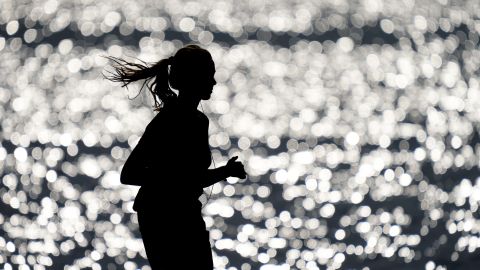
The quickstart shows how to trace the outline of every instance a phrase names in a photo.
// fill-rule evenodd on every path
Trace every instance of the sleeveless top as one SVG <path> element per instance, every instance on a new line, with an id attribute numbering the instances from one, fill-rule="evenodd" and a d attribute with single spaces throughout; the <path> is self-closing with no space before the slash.
<path id="1" fill-rule="evenodd" d="M 211 163 L 211 153 L 208 141 L 208 118 L 201 112 L 197 110 L 185 111 L 178 107 L 175 102 L 161 110 L 147 126 L 143 135 L 136 147 L 141 147 L 143 159 L 148 166 L 147 178 L 137 194 L 133 207 L 134 211 L 151 211 L 168 215 L 173 215 L 179 218 L 186 219 L 193 216 L 201 215 L 201 204 L 198 198 L 203 192 L 203 185 L 205 174 Z"/>

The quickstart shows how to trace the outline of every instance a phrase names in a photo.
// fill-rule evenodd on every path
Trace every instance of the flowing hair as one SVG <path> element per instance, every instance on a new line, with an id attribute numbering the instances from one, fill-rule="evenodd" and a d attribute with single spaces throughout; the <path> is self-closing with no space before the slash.
<path id="1" fill-rule="evenodd" d="M 169 82 L 169 71 L 168 67 L 173 60 L 173 57 L 163 59 L 152 65 L 138 59 L 142 63 L 133 63 L 117 57 L 109 56 L 102 56 L 113 62 L 112 66 L 115 70 L 113 72 L 107 71 L 108 75 L 102 74 L 106 79 L 115 82 L 120 82 L 122 87 L 128 87 L 129 84 L 140 80 L 144 80 L 136 97 L 137 97 L 145 86 L 153 96 L 154 104 L 153 106 L 155 111 L 158 111 L 173 100 L 177 98 L 177 96 L 170 87 Z"/>

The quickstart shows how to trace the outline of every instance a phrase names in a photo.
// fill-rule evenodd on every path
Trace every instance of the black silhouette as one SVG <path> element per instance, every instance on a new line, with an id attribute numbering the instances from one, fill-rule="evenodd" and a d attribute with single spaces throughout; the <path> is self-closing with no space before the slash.
<path id="1" fill-rule="evenodd" d="M 146 85 L 154 97 L 155 109 L 159 112 L 147 126 L 143 135 L 125 163 L 121 173 L 121 183 L 141 186 L 133 207 L 138 214 L 139 226 L 148 258 L 152 269 L 213 269 L 211 247 L 209 241 L 209 233 L 206 229 L 201 213 L 201 204 L 198 198 L 203 193 L 203 189 L 230 176 L 243 178 L 247 176 L 241 162 L 236 161 L 237 157 L 231 158 L 225 166 L 214 169 L 208 169 L 211 163 L 211 154 L 208 142 L 208 131 L 209 119 L 196 108 L 200 101 L 209 99 L 216 81 L 214 79 L 215 65 L 209 52 L 196 45 L 189 45 L 182 48 L 172 57 L 164 59 L 153 65 L 131 63 L 115 57 L 106 57 L 114 62 L 115 72 L 106 78 L 121 83 L 125 86 L 134 81 L 145 80 L 142 88 Z M 178 96 L 171 90 L 170 86 L 178 91 Z"/>

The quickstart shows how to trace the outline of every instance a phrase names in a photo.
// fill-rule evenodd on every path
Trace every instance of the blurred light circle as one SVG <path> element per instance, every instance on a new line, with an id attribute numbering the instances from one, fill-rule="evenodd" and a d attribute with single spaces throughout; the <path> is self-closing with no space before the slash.
<path id="1" fill-rule="evenodd" d="M 184 32 L 191 32 L 195 27 L 195 21 L 191 18 L 187 17 L 180 19 L 179 26 L 180 30 Z"/>
<path id="2" fill-rule="evenodd" d="M 339 49 L 346 53 L 351 52 L 354 47 L 354 43 L 352 39 L 348 37 L 341 37 L 337 42 Z"/>
<path id="3" fill-rule="evenodd" d="M 383 31 L 388 34 L 389 34 L 393 33 L 395 25 L 394 24 L 391 20 L 387 19 L 382 19 L 380 22 L 380 26 Z"/>
<path id="4" fill-rule="evenodd" d="M 19 22 L 17 20 L 13 20 L 9 22 L 8 22 L 5 29 L 8 35 L 13 35 L 18 31 L 19 27 Z"/>

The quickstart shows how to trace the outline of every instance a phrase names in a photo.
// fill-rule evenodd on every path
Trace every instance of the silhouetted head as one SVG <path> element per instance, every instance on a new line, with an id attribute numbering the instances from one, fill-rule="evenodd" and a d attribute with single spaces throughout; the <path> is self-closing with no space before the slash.
<path id="1" fill-rule="evenodd" d="M 173 100 L 177 98 L 176 94 L 172 90 L 172 88 L 178 90 L 180 95 L 186 97 L 200 100 L 201 99 L 205 100 L 209 99 L 212 92 L 213 87 L 216 83 L 214 78 L 215 70 L 215 66 L 212 58 L 209 52 L 197 45 L 187 45 L 177 51 L 175 55 L 169 58 L 161 60 L 153 65 L 142 62 L 143 64 L 132 63 L 122 59 L 110 56 L 106 57 L 114 62 L 113 66 L 116 73 L 110 72 L 110 76 L 104 76 L 109 80 L 117 82 L 122 82 L 122 86 L 127 86 L 131 83 L 140 80 L 145 80 L 141 87 L 140 92 L 145 84 L 153 96 L 155 104 L 154 108 L 158 110 Z"/>
<path id="2" fill-rule="evenodd" d="M 170 67 L 169 80 L 171 87 L 178 90 L 180 95 L 194 96 L 204 100 L 209 99 L 212 92 L 213 87 L 216 83 L 214 78 L 215 70 L 215 66 L 212 57 L 208 51 L 196 45 L 188 45 L 177 51 L 173 58 L 170 58 Z"/>

